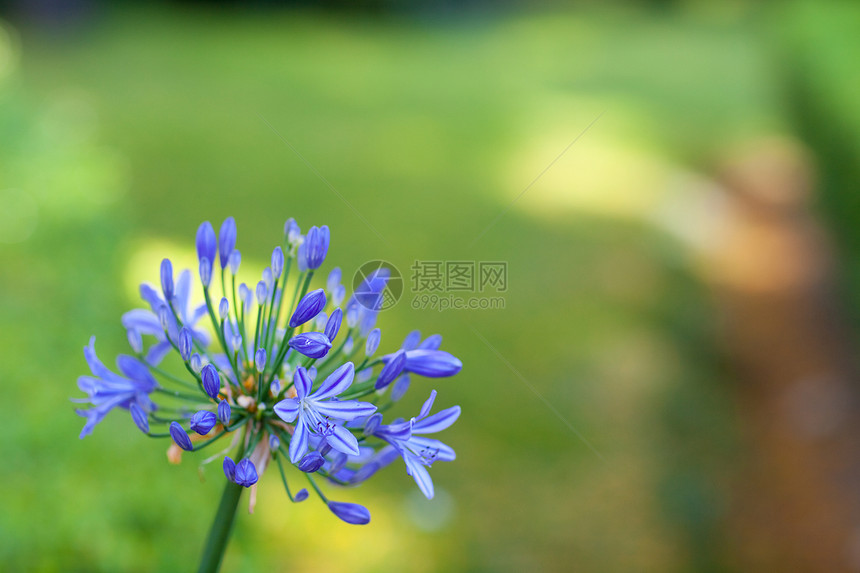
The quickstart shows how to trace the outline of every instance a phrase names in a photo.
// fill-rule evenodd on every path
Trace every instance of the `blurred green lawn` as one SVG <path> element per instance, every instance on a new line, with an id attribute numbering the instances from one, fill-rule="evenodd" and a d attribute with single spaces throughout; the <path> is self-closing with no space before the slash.
<path id="1" fill-rule="evenodd" d="M 93 333 L 104 360 L 126 349 L 120 314 L 138 305 L 134 284 L 157 279 L 157 257 L 188 254 L 198 223 L 235 215 L 244 259 L 265 262 L 287 216 L 333 228 L 327 268 L 339 264 L 347 276 L 368 259 L 389 259 L 407 275 L 414 260 L 506 260 L 510 281 L 505 310 L 437 312 L 411 309 L 408 297 L 380 316 L 384 346 L 394 347 L 410 329 L 439 334 L 466 366 L 455 379 L 415 383 L 400 412 L 411 413 L 435 387 L 440 408 L 460 403 L 464 415 L 443 437 L 458 451 L 457 462 L 432 467 L 440 499 L 425 504 L 402 466 L 395 464 L 361 489 L 332 493 L 332 497 L 368 504 L 374 521 L 364 529 L 342 525 L 315 500 L 291 506 L 271 471 L 262 481 L 255 515 L 241 515 L 224 571 L 721 571 L 719 520 L 734 448 L 732 409 L 720 383 L 725 377 L 713 352 L 706 299 L 683 267 L 678 247 L 637 217 L 565 207 L 556 195 L 585 192 L 548 173 L 511 206 L 522 190 L 600 113 L 600 120 L 552 169 L 590 169 L 585 159 L 602 150 L 633 150 L 668 165 L 701 165 L 726 143 L 754 133 L 788 129 L 758 9 L 735 3 L 677 13 L 628 8 L 608 12 L 515 12 L 445 21 L 296 11 L 257 13 L 168 8 L 111 12 L 78 31 L 55 35 L 21 27 L 5 46 L 15 68 L 0 78 L 0 189 L 23 189 L 38 205 L 35 231 L 26 241 L 0 247 L 3 291 L 0 308 L 5 397 L 0 446 L 0 561 L 6 571 L 176 571 L 194 567 L 222 484 L 218 462 L 205 468 L 201 484 L 195 455 L 176 468 L 165 463 L 165 442 L 144 440 L 124 413 L 114 413 L 83 442 L 76 439 L 83 421 L 72 412 L 76 377 L 86 371 L 81 349 Z M 474 239 L 504 211 L 504 216 L 475 243 Z M 617 177 L 595 167 L 592 178 Z M 557 418 L 537 393 L 563 415 Z M 597 456 L 566 422 L 592 444 Z M 622 173 L 635 184 L 639 172 Z"/>

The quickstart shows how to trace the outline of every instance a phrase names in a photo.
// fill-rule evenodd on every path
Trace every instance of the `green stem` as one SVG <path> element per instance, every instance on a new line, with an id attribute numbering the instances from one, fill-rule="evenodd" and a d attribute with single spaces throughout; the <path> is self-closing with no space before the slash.
<path id="1" fill-rule="evenodd" d="M 238 504 L 244 487 L 227 480 L 219 506 L 211 527 L 203 553 L 198 571 L 200 573 L 216 573 L 219 569 L 228 543 Z"/>

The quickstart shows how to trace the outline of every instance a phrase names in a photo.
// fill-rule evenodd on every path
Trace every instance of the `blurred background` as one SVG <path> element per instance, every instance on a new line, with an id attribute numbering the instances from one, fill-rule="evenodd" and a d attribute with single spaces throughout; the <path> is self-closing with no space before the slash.
<path id="1" fill-rule="evenodd" d="M 456 462 L 433 465 L 437 499 L 426 502 L 398 463 L 358 490 L 329 490 L 333 498 L 367 504 L 374 518 L 366 528 L 343 525 L 316 500 L 290 505 L 275 473 L 264 475 L 254 516 L 241 511 L 224 571 L 460 572 L 581 571 L 860 571 L 860 420 L 856 350 L 860 345 L 860 74 L 860 3 L 823 1 L 436 2 L 416 0 L 107 3 L 94 0 L 0 1 L 0 317 L 3 405 L 0 451 L 0 562 L 4 571 L 185 571 L 194 569 L 224 480 L 219 468 L 189 454 L 181 466 L 166 464 L 165 442 L 143 438 L 124 412 L 114 412 L 83 442 L 73 403 L 77 376 L 88 372 L 81 350 L 93 334 L 105 363 L 128 348 L 119 316 L 138 305 L 137 283 L 156 280 L 161 257 L 191 262 L 198 223 L 235 216 L 244 260 L 265 264 L 287 217 L 333 228 L 326 270 L 338 264 L 348 278 L 364 262 L 382 258 L 396 265 L 408 281 L 402 301 L 380 315 L 384 348 L 395 348 L 410 329 L 440 334 L 465 366 L 456 378 L 414 382 L 400 413 L 415 411 L 432 388 L 439 390 L 438 408 L 461 404 L 462 418 L 440 437 L 459 453 Z M 459 310 L 414 309 L 408 279 L 415 261 L 505 261 L 509 273 L 503 308 Z"/>

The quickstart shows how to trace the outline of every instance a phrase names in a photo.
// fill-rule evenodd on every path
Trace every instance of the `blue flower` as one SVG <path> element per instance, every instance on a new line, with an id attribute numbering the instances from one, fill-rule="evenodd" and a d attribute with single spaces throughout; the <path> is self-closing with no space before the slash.
<path id="1" fill-rule="evenodd" d="M 332 373 L 315 392 L 311 393 L 313 384 L 304 367 L 297 368 L 294 379 L 297 396 L 283 400 L 274 406 L 275 413 L 285 422 L 292 423 L 297 420 L 289 448 L 291 463 L 298 463 L 308 450 L 308 440 L 310 432 L 323 437 L 332 448 L 343 453 L 357 455 L 359 451 L 357 439 L 352 433 L 335 421 L 350 421 L 360 417 L 367 416 L 376 411 L 376 406 L 372 404 L 353 400 L 339 401 L 334 398 L 347 390 L 352 383 L 354 376 L 354 366 L 352 362 L 347 362 Z"/>
<path id="2" fill-rule="evenodd" d="M 413 477 L 422 492 L 428 499 L 433 499 L 434 487 L 427 468 L 435 461 L 453 461 L 456 457 L 454 450 L 449 446 L 438 440 L 422 436 L 438 432 L 450 427 L 460 415 L 460 407 L 456 406 L 446 409 L 428 417 L 429 412 L 435 399 L 437 391 L 433 390 L 416 418 L 406 422 L 377 427 L 372 434 L 390 443 L 403 458 L 407 468 L 407 474 Z"/>
<path id="3" fill-rule="evenodd" d="M 146 366 L 137 359 L 126 355 L 120 355 L 117 360 L 117 367 L 126 376 L 121 376 L 110 370 L 97 358 L 94 347 L 95 337 L 91 337 L 89 345 L 84 348 L 84 354 L 93 376 L 81 376 L 78 380 L 78 388 L 87 394 L 89 398 L 79 401 L 91 403 L 92 407 L 87 409 L 79 409 L 75 411 L 87 420 L 80 434 L 80 439 L 90 434 L 95 426 L 115 407 L 129 409 L 134 402 L 145 412 L 153 411 L 156 407 L 149 396 L 159 385 L 149 372 Z"/>
<path id="4" fill-rule="evenodd" d="M 158 341 L 147 353 L 146 360 L 149 364 L 157 365 L 172 348 L 171 341 L 178 346 L 179 340 L 179 327 L 171 312 L 167 312 L 168 329 L 166 335 L 158 315 L 160 310 L 167 307 L 166 301 L 150 285 L 142 284 L 140 290 L 141 298 L 149 304 L 150 309 L 135 309 L 125 313 L 122 317 L 122 325 L 129 330 L 134 330 L 141 334 L 154 336 Z M 202 346 L 209 345 L 209 335 L 204 331 L 194 327 L 207 312 L 205 304 L 193 309 L 190 304 L 191 272 L 184 269 L 175 283 L 172 305 L 183 325 L 191 331 L 192 338 Z"/>
<path id="5" fill-rule="evenodd" d="M 442 336 L 438 334 L 435 334 L 428 337 L 418 345 L 417 349 L 430 350 L 437 350 L 440 348 L 442 341 Z"/>

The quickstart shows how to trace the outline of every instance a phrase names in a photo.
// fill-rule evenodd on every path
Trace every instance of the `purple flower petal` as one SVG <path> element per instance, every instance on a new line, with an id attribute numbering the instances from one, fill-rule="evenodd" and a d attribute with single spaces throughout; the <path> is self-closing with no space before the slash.
<path id="1" fill-rule="evenodd" d="M 287 398 L 275 404 L 274 409 L 275 413 L 284 421 L 288 423 L 293 423 L 300 412 L 300 405 L 298 399 L 294 398 Z"/>
<path id="2" fill-rule="evenodd" d="M 410 456 L 405 456 L 404 459 L 406 463 L 408 475 L 412 476 L 421 491 L 428 500 L 434 498 L 434 488 L 432 480 L 426 468 L 416 457 Z"/>
<path id="3" fill-rule="evenodd" d="M 294 432 L 289 445 L 290 460 L 292 464 L 297 464 L 307 451 L 308 445 L 308 436 L 309 432 L 303 417 L 299 417 L 298 422 L 296 423 Z"/>
<path id="4" fill-rule="evenodd" d="M 406 351 L 400 349 L 386 365 L 382 369 L 375 384 L 375 388 L 378 390 L 385 388 L 402 372 L 406 364 Z"/>
<path id="5" fill-rule="evenodd" d="M 333 397 L 339 395 L 349 388 L 353 381 L 354 377 L 354 363 L 348 362 L 339 367 L 330 375 L 326 379 L 312 397 L 316 400 L 320 400 Z"/>
<path id="6" fill-rule="evenodd" d="M 428 399 L 424 403 L 418 415 L 415 419 L 418 420 L 422 419 L 428 415 L 431 409 L 437 395 L 436 390 L 432 390 L 430 395 Z"/>
<path id="7" fill-rule="evenodd" d="M 420 453 L 425 460 L 431 463 L 435 461 L 454 461 L 456 457 L 455 451 L 449 446 L 439 440 L 422 436 L 412 436 L 409 441 L 409 446 Z"/>
<path id="8" fill-rule="evenodd" d="M 293 379 L 297 394 L 299 400 L 303 399 L 310 394 L 313 382 L 306 369 L 300 366 L 296 370 Z"/>
<path id="9" fill-rule="evenodd" d="M 403 397 L 408 390 L 411 382 L 410 377 L 408 373 L 404 373 L 397 379 L 392 388 L 390 396 L 392 401 L 397 402 Z"/>
<path id="10" fill-rule="evenodd" d="M 350 421 L 360 417 L 372 415 L 378 409 L 375 405 L 368 402 L 362 402 L 354 400 L 342 401 L 329 400 L 321 402 L 315 402 L 314 407 L 315 411 L 324 416 L 345 421 Z"/>
<path id="11" fill-rule="evenodd" d="M 338 425 L 333 425 L 331 434 L 327 436 L 327 442 L 331 445 L 333 449 L 349 455 L 359 455 L 360 453 L 356 437 L 348 430 L 342 426 Z"/>
<path id="12" fill-rule="evenodd" d="M 442 341 L 442 336 L 438 334 L 435 334 L 430 336 L 422 342 L 417 346 L 418 349 L 431 350 L 438 350 L 441 345 Z"/>
<path id="13" fill-rule="evenodd" d="M 416 348 L 421 340 L 421 334 L 419 330 L 414 330 L 409 333 L 405 338 L 401 346 L 401 350 L 412 350 Z"/>
<path id="14" fill-rule="evenodd" d="M 439 432 L 451 426 L 458 418 L 461 411 L 460 406 L 453 406 L 421 420 L 414 422 L 412 430 L 412 434 L 426 434 Z"/>
<path id="15" fill-rule="evenodd" d="M 149 423 L 147 415 L 137 403 L 132 403 L 129 409 L 134 422 L 143 433 L 148 434 L 149 432 Z"/>

